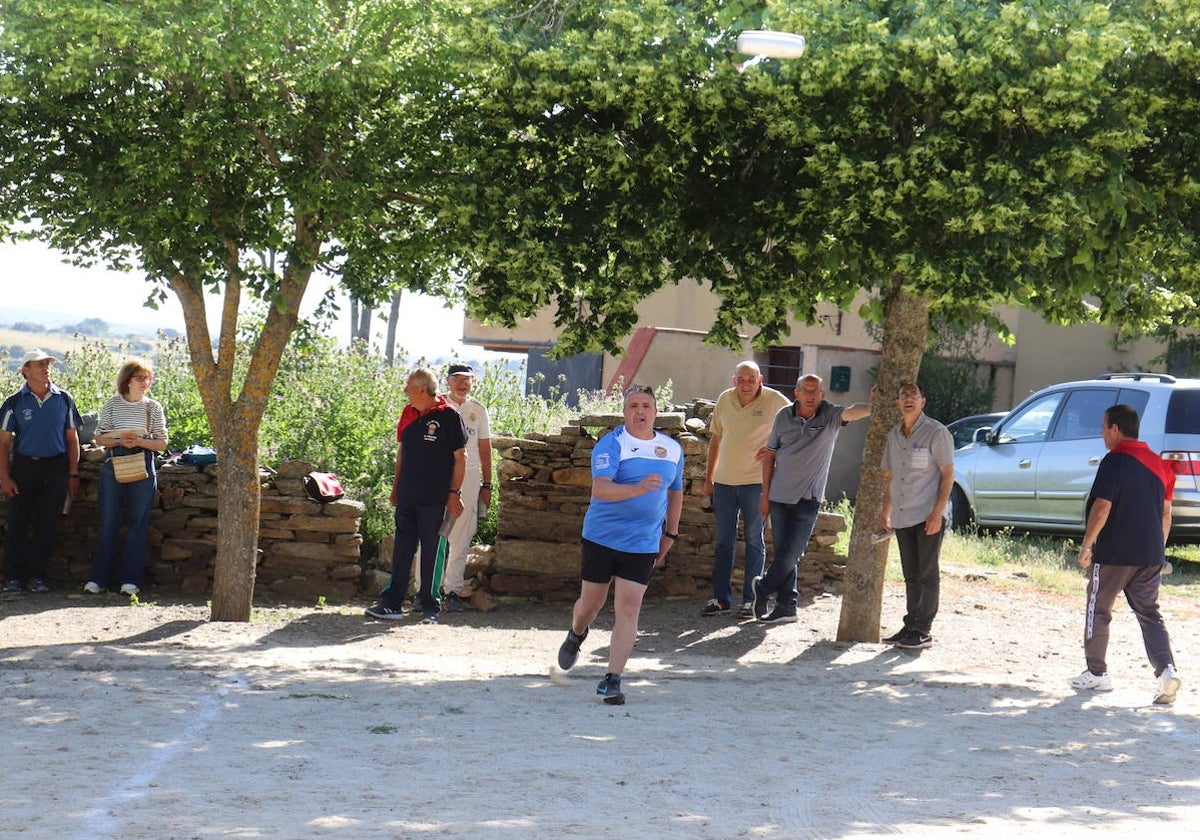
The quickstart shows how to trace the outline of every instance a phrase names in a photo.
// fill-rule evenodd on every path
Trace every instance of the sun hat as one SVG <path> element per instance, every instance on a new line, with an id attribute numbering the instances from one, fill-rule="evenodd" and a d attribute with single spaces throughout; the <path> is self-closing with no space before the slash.
<path id="1" fill-rule="evenodd" d="M 22 367 L 32 362 L 36 362 L 46 360 L 57 361 L 57 358 L 39 349 L 32 349 L 24 354 L 22 362 Z"/>

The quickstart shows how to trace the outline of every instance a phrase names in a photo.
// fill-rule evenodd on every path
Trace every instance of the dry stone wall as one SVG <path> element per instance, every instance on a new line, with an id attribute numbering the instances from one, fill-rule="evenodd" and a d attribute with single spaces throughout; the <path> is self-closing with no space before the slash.
<path id="1" fill-rule="evenodd" d="M 360 527 L 364 504 L 346 499 L 323 505 L 306 496 L 301 478 L 315 468 L 307 462 L 295 461 L 282 464 L 277 474 L 264 470 L 261 475 L 260 554 L 256 574 L 256 594 L 284 599 L 344 601 L 358 595 L 362 576 Z M 168 465 L 159 468 L 159 491 L 152 511 L 147 550 L 146 587 L 147 592 L 203 596 L 211 592 L 216 551 L 217 493 L 220 464 L 204 466 Z M 91 558 L 98 534 L 98 470 L 105 453 L 101 448 L 86 446 L 80 463 L 81 496 L 61 519 L 56 548 L 46 573 L 53 588 L 79 589 L 89 579 Z M 4 551 L 3 530 L 8 525 L 4 503 L 0 500 L 0 552 Z"/>
<path id="2" fill-rule="evenodd" d="M 590 498 L 592 450 L 600 436 L 624 422 L 620 415 L 585 416 L 553 434 L 517 438 L 498 436 L 491 440 L 498 459 L 500 506 L 496 545 L 473 547 L 466 572 L 470 602 L 481 610 L 490 608 L 496 596 L 568 601 L 578 596 L 580 530 Z M 372 563 L 361 559 L 363 503 L 346 499 L 323 505 L 308 499 L 301 479 L 314 465 L 297 460 L 283 464 L 277 473 L 263 471 L 256 594 L 288 600 L 326 599 L 333 603 L 376 593 L 389 583 L 392 540 L 385 539 Z M 148 541 L 146 589 L 151 593 L 173 593 L 201 597 L 211 592 L 216 549 L 218 465 L 203 466 L 169 465 L 161 468 Z M 710 595 L 715 521 L 702 504 L 711 402 L 701 400 L 659 415 L 659 428 L 679 441 L 685 453 L 685 493 L 679 540 L 652 580 L 649 595 L 707 599 Z M 88 446 L 81 462 L 81 497 L 60 521 L 57 547 L 47 572 L 55 588 L 79 589 L 88 578 L 98 528 L 97 481 L 104 450 Z M 840 515 L 822 512 L 797 577 L 804 594 L 841 590 L 846 560 L 832 549 L 845 525 Z M 735 593 L 741 590 L 744 544 L 740 539 L 734 575 Z M 0 553 L 6 524 L 5 501 L 0 497 Z M 768 560 L 772 541 L 767 530 Z"/>
<path id="3" fill-rule="evenodd" d="M 580 532 L 590 496 L 592 450 L 600 436 L 624 422 L 620 415 L 585 416 L 554 434 L 518 438 L 492 437 L 493 452 L 497 454 L 501 505 L 497 537 L 486 574 L 489 589 L 496 595 L 535 596 L 551 599 L 572 599 L 578 596 Z M 679 441 L 685 453 L 685 498 L 678 541 L 650 583 L 649 595 L 706 598 L 711 596 L 712 560 L 715 524 L 711 511 L 702 508 L 711 401 L 698 401 L 658 416 L 658 428 Z M 847 526 L 840 515 L 822 512 L 798 575 L 801 592 L 811 595 L 823 591 L 840 591 L 845 569 L 845 557 L 832 550 L 838 535 Z M 744 543 L 739 539 L 734 592 L 741 591 Z M 772 549 L 768 528 L 768 563 Z"/>

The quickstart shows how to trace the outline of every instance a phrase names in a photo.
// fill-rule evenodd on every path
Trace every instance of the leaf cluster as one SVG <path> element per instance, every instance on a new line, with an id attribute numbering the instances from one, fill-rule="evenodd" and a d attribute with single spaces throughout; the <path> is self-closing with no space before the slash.
<path id="1" fill-rule="evenodd" d="M 605 2 L 578 0 L 551 27 L 530 31 L 526 20 L 499 16 L 479 36 L 480 64 L 470 72 L 468 124 L 456 126 L 455 180 L 440 216 L 455 223 L 475 290 L 471 312 L 511 327 L 549 306 L 565 330 L 559 352 L 608 349 L 636 323 L 638 303 L 667 283 L 701 282 L 721 298 L 709 338 L 733 346 L 749 324 L 761 346 L 786 336 L 790 319 L 811 320 L 819 300 L 849 306 L 855 293 L 900 284 L 930 303 L 932 313 L 963 326 L 987 317 L 998 302 L 1026 306 L 1059 323 L 1104 319 L 1133 330 L 1195 308 L 1195 1 L 1106 3 L 1087 0 L 884 0 L 734 3 Z M 757 26 L 805 33 L 811 46 L 803 60 L 742 66 L 731 50 L 737 30 Z"/>

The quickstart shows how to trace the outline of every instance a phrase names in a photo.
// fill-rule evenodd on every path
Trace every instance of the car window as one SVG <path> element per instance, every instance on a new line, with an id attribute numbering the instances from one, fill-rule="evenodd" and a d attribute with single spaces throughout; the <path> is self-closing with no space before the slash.
<path id="1" fill-rule="evenodd" d="M 1046 395 L 1016 410 L 1007 417 L 999 431 L 998 442 L 1002 443 L 1043 441 L 1047 439 L 1048 431 L 1056 410 L 1065 393 L 1060 391 Z"/>
<path id="2" fill-rule="evenodd" d="M 1071 391 L 1068 395 L 1054 427 L 1051 440 L 1068 440 L 1100 437 L 1104 411 L 1118 402 L 1120 391 L 1114 388 L 1082 388 Z"/>
<path id="3" fill-rule="evenodd" d="M 1165 432 L 1169 433 L 1190 434 L 1200 434 L 1200 391 L 1179 391 L 1172 393 L 1168 406 L 1165 424 Z"/>

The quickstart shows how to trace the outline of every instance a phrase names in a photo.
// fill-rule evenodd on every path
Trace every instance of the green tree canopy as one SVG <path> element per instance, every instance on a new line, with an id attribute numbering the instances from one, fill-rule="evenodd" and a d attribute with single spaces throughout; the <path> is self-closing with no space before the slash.
<path id="1" fill-rule="evenodd" d="M 479 291 L 473 311 L 509 325 L 550 305 L 564 330 L 561 350 L 609 349 L 636 323 L 636 304 L 665 283 L 706 283 L 721 297 L 710 338 L 733 346 L 748 327 L 760 347 L 778 340 L 792 317 L 811 319 L 818 300 L 846 307 L 861 289 L 876 293 L 863 315 L 884 325 L 880 390 L 890 395 L 902 380 L 916 379 L 930 315 L 964 327 L 988 318 L 998 303 L 1018 304 L 1061 323 L 1103 319 L 1134 331 L 1195 310 L 1196 274 L 1175 166 L 1194 150 L 1177 135 L 1195 100 L 1166 90 L 1185 76 L 1194 93 L 1195 0 L 1108 3 L 1089 0 L 812 0 L 808 2 L 579 0 L 499 13 L 478 52 L 491 58 L 472 78 L 470 121 L 454 128 L 461 175 L 457 201 L 442 213 L 457 222 Z M 872 422 L 860 485 L 847 603 L 841 637 L 877 638 L 883 563 L 867 539 L 881 490 L 875 477 L 887 425 L 895 418 L 889 399 Z M 764 61 L 747 68 L 731 51 L 738 31 L 762 27 L 806 34 L 810 51 L 799 61 Z"/>
<path id="2" fill-rule="evenodd" d="M 81 261 L 143 271 L 153 284 L 151 304 L 171 292 L 182 302 L 193 366 L 220 456 L 219 540 L 213 618 L 248 619 L 253 587 L 259 507 L 256 436 L 284 347 L 297 324 L 300 302 L 316 268 L 337 276 L 363 300 L 388 299 L 395 284 L 432 292 L 447 282 L 450 257 L 435 234 L 428 193 L 437 180 L 444 125 L 457 104 L 449 79 L 457 56 L 448 36 L 458 4 L 429 0 L 300 3 L 293 0 L 232 0 L 200 4 L 169 0 L 13 0 L 5 3 L 0 45 L 0 228 L 41 238 Z M 253 351 L 244 372 L 234 366 L 239 314 L 251 297 L 271 302 L 249 339 Z M 209 291 L 221 293 L 219 329 L 210 337 L 206 310 Z"/>

